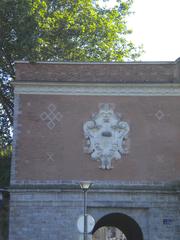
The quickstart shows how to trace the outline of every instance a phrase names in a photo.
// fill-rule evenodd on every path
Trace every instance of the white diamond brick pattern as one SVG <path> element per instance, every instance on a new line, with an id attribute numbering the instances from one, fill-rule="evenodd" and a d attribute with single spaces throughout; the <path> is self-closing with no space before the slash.
<path id="1" fill-rule="evenodd" d="M 161 120 L 165 117 L 165 115 L 162 110 L 160 110 L 155 113 L 156 118 L 160 121 Z"/>
<path id="2" fill-rule="evenodd" d="M 57 120 L 59 122 L 60 122 L 62 118 L 62 114 L 61 113 L 56 111 L 56 106 L 54 104 L 50 104 L 48 107 L 48 108 L 47 112 L 43 112 L 40 114 L 40 118 L 44 121 L 45 121 L 47 126 L 51 131 L 56 125 Z"/>

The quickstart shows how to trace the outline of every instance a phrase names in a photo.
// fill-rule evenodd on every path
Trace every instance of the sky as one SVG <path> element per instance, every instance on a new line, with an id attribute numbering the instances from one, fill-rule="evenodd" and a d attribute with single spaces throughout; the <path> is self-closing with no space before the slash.
<path id="1" fill-rule="evenodd" d="M 134 31 L 129 38 L 134 42 L 136 46 L 143 44 L 145 53 L 141 56 L 140 60 L 145 61 L 174 61 L 180 57 L 180 0 L 135 0 L 131 9 L 135 13 L 128 18 L 128 27 Z M 109 0 L 111 6 L 116 1 L 114 0 Z"/>

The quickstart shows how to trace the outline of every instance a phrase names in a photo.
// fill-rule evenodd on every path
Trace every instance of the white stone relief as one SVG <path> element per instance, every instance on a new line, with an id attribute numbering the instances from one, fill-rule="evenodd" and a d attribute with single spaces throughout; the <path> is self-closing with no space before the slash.
<path id="1" fill-rule="evenodd" d="M 105 169 L 112 169 L 112 163 L 111 163 L 113 159 L 117 160 L 121 159 L 122 154 L 128 153 L 127 144 L 126 145 L 129 130 L 129 126 L 127 122 L 121 121 L 121 115 L 114 112 L 114 104 L 102 104 L 98 107 L 100 108 L 98 113 L 93 114 L 91 120 L 85 122 L 83 126 L 84 134 L 86 141 L 86 146 L 84 150 L 88 153 L 90 153 L 93 160 L 101 161 L 100 168 Z"/>
<path id="2" fill-rule="evenodd" d="M 63 116 L 62 115 L 60 112 L 56 112 L 56 106 L 54 104 L 50 104 L 48 107 L 48 111 L 47 112 L 43 112 L 40 114 L 40 118 L 44 121 L 45 121 L 47 126 L 51 131 L 56 125 L 56 121 L 60 122 Z"/>

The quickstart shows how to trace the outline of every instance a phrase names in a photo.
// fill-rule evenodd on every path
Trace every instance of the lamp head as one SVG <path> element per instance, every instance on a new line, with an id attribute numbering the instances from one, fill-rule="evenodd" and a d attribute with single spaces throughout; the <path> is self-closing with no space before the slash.
<path id="1" fill-rule="evenodd" d="M 83 191 L 86 191 L 91 187 L 92 183 L 93 182 L 87 181 L 82 181 L 81 183 L 80 181 L 80 186 Z"/>

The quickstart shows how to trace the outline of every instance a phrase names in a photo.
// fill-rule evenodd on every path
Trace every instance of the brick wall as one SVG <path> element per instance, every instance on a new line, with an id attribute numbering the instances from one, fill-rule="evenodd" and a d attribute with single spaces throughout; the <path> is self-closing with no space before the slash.
<path id="1" fill-rule="evenodd" d="M 16 81 L 23 81 L 46 82 L 50 81 L 53 82 L 82 82 L 89 83 L 87 82 L 96 83 L 160 83 L 171 83 L 180 82 L 180 75 L 175 73 L 179 71 L 180 67 L 178 59 L 177 62 L 151 62 L 143 63 L 145 62 L 125 63 L 61 63 L 42 63 L 30 64 L 26 62 L 16 62 Z"/>
<path id="2" fill-rule="evenodd" d="M 77 228 L 77 219 L 83 212 L 83 194 L 78 184 L 82 180 L 92 180 L 94 184 L 92 188 L 88 193 L 88 213 L 92 215 L 96 222 L 110 213 L 118 213 L 126 215 L 138 224 L 144 236 L 143 240 L 179 240 L 180 227 L 179 164 L 180 149 L 179 145 L 180 139 L 179 128 L 180 118 L 178 105 L 180 96 L 179 85 L 180 81 L 179 60 L 175 62 L 153 63 L 96 64 L 74 63 L 39 63 L 35 64 L 23 63 L 17 63 L 15 90 L 14 147 L 11 172 L 10 217 L 9 240 L 72 240 L 79 239 L 80 235 Z M 115 103 L 115 112 L 122 114 L 122 120 L 127 122 L 130 126 L 130 146 L 129 153 L 120 160 L 113 162 L 113 169 L 109 170 L 99 169 L 99 162 L 93 161 L 89 155 L 83 151 L 84 142 L 83 123 L 91 118 L 92 114 L 98 111 L 98 106 L 102 103 Z M 55 123 L 45 121 L 44 117 L 53 108 L 61 119 Z"/>

